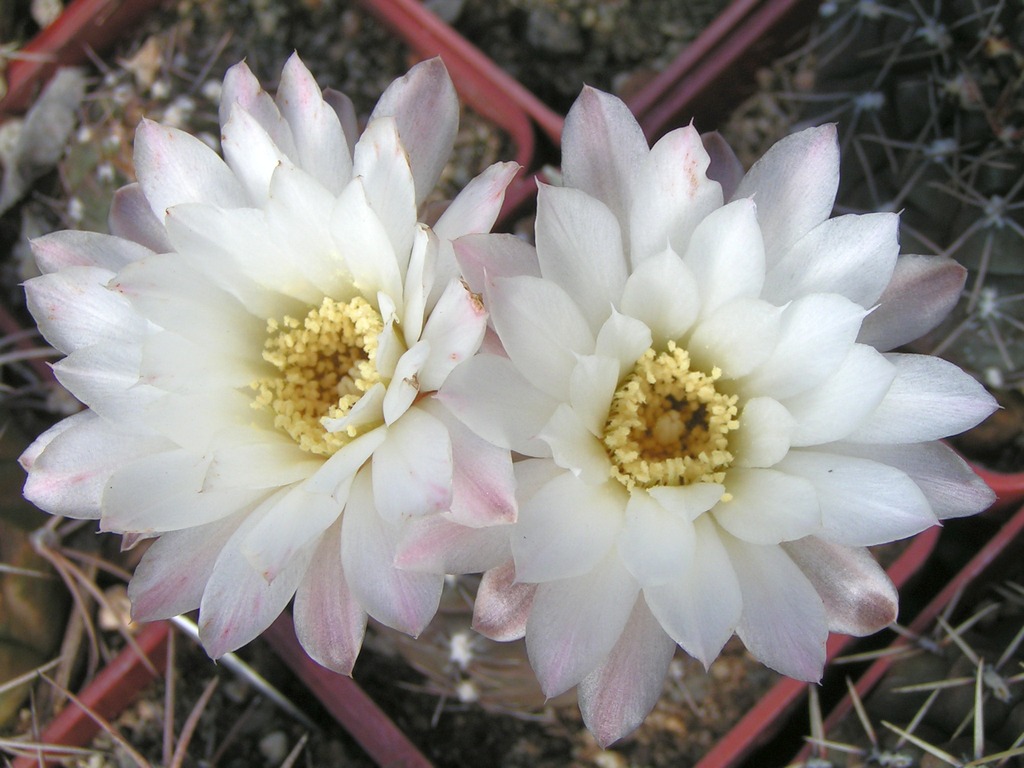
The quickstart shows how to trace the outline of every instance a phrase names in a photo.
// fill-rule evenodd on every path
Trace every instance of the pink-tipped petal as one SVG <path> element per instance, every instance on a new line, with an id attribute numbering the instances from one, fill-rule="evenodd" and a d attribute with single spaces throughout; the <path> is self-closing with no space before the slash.
<path id="1" fill-rule="evenodd" d="M 45 274 L 73 266 L 92 266 L 116 272 L 128 264 L 154 254 L 146 246 L 110 235 L 83 231 L 67 230 L 44 235 L 31 241 L 32 251 L 40 270 Z"/>
<path id="2" fill-rule="evenodd" d="M 496 641 L 505 642 L 519 639 L 524 636 L 537 585 L 517 582 L 514 563 L 511 559 L 506 562 L 485 572 L 480 583 L 474 603 L 473 629 L 488 638 Z"/>
<path id="3" fill-rule="evenodd" d="M 293 157 L 294 161 L 299 162 L 295 148 L 291 128 L 272 98 L 262 87 L 244 61 L 229 68 L 225 74 L 219 108 L 219 119 L 222 126 L 228 122 L 234 109 L 239 108 L 247 112 L 281 150 Z M 283 74 L 281 87 L 284 88 L 285 78 Z M 285 73 L 289 69 L 286 64 Z"/>
<path id="4" fill-rule="evenodd" d="M 161 221 L 156 217 L 147 200 L 140 185 L 136 182 L 120 188 L 113 194 L 108 220 L 108 228 L 112 235 L 141 245 L 155 252 L 160 253 L 170 251 L 171 247 Z"/>
<path id="5" fill-rule="evenodd" d="M 402 537 L 397 549 L 395 564 L 400 569 L 438 574 L 463 574 L 484 572 L 507 561 L 510 555 L 509 542 L 509 526 L 498 525 L 480 528 L 471 528 L 452 521 L 444 514 L 426 516 L 409 521 L 404 527 Z"/>

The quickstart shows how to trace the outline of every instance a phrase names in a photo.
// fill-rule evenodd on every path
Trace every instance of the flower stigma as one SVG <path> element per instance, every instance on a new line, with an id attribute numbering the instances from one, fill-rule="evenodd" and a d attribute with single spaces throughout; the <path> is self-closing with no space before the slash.
<path id="1" fill-rule="evenodd" d="M 723 483 L 726 470 L 734 459 L 728 448 L 728 434 L 739 427 L 737 396 L 718 391 L 716 384 L 722 373 L 716 366 L 709 374 L 691 369 L 689 353 L 669 340 L 666 351 L 656 352 L 652 347 L 644 353 L 613 396 L 602 442 L 611 461 L 611 474 L 630 491 L 636 487 L 675 486 L 702 483 Z"/>
<path id="2" fill-rule="evenodd" d="M 322 423 L 323 419 L 337 419 L 346 415 L 366 391 L 381 379 L 375 363 L 379 335 L 383 328 L 382 316 L 361 296 L 344 303 L 326 297 L 301 320 L 286 315 L 281 322 L 272 318 L 267 321 L 267 337 L 262 355 L 279 373 L 253 381 L 251 386 L 257 393 L 252 404 L 254 408 L 270 408 L 274 416 L 274 425 L 288 433 L 304 451 L 329 457 L 359 434 L 357 428 L 351 425 L 337 432 L 328 432 Z"/>

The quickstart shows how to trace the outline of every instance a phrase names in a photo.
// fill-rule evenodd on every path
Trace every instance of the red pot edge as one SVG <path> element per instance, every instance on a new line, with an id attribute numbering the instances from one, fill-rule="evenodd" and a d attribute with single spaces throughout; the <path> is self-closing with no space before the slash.
<path id="1" fill-rule="evenodd" d="M 776 683 L 715 745 L 697 764 L 694 768 L 728 768 L 738 765 L 757 748 L 770 740 L 785 724 L 797 704 L 808 683 L 787 678 Z M 941 528 L 935 525 L 912 538 L 910 544 L 886 571 L 897 588 L 905 584 L 924 564 L 936 546 Z M 833 633 L 828 639 L 826 650 L 827 662 L 835 659 L 855 638 Z"/>
<path id="2" fill-rule="evenodd" d="M 137 647 L 146 655 L 144 659 L 133 646 L 127 646 L 109 663 L 96 676 L 77 696 L 83 705 L 109 720 L 115 717 L 135 701 L 146 685 L 164 673 L 166 667 L 170 629 L 169 622 L 161 621 L 145 625 L 135 637 Z M 44 729 L 37 740 L 40 744 L 83 747 L 91 743 L 102 728 L 83 708 L 70 701 L 64 708 Z M 61 764 L 60 759 L 47 759 L 41 751 L 38 755 L 17 757 L 11 762 L 12 768 L 43 768 Z"/>
<path id="3" fill-rule="evenodd" d="M 969 586 L 990 575 L 988 570 L 1000 562 L 1000 556 L 1008 556 L 1010 546 L 1014 544 L 1024 544 L 1024 507 L 1020 507 L 999 530 L 935 597 L 926 605 L 910 624 L 909 629 L 912 634 L 919 635 L 925 631 L 951 602 L 957 599 Z M 895 661 L 894 654 L 887 654 L 872 663 L 858 679 L 855 685 L 856 694 L 863 699 L 879 682 Z M 823 725 L 826 734 L 853 710 L 853 702 L 848 693 L 839 702 L 824 720 Z M 808 745 L 800 750 L 790 763 L 798 763 L 807 759 L 812 748 Z M 894 640 L 889 648 L 900 648 L 912 644 L 909 639 L 901 636 Z"/>

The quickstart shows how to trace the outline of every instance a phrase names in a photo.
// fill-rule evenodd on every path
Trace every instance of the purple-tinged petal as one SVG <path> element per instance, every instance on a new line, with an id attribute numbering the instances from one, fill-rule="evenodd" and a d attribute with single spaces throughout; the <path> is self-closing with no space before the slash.
<path id="1" fill-rule="evenodd" d="M 743 165 L 732 148 L 719 132 L 713 131 L 700 135 L 705 151 L 709 154 L 710 162 L 707 172 L 708 178 L 721 183 L 724 200 L 732 200 L 745 172 Z"/>
<path id="2" fill-rule="evenodd" d="M 807 129 L 782 139 L 751 167 L 734 194 L 734 199 L 752 197 L 758 208 L 758 218 L 764 238 L 766 263 L 770 270 L 791 246 L 830 216 L 838 187 L 839 177 L 839 154 L 836 125 L 830 125 Z"/>
<path id="3" fill-rule="evenodd" d="M 120 188 L 113 194 L 108 220 L 108 227 L 111 235 L 140 244 L 153 251 L 160 253 L 170 251 L 171 247 L 160 219 L 156 217 L 147 200 L 140 185 L 136 182 Z"/>
<path id="4" fill-rule="evenodd" d="M 562 169 L 565 186 L 578 189 L 599 200 L 609 207 L 624 229 L 622 233 L 625 243 L 629 239 L 628 225 L 638 173 L 649 151 L 647 141 L 638 123 L 625 104 L 614 96 L 585 85 L 566 117 L 562 138 Z"/>
<path id="5" fill-rule="evenodd" d="M 847 547 L 810 537 L 782 545 L 785 550 L 813 585 L 823 601 L 830 631 L 862 637 L 878 631 L 896 620 L 898 611 L 898 594 L 890 579 L 866 549 Z"/>
<path id="6" fill-rule="evenodd" d="M 354 104 L 348 96 L 341 92 L 334 89 L 328 88 L 323 91 L 323 98 L 325 102 L 335 113 L 341 125 L 346 142 L 349 156 L 353 155 L 355 144 L 359 135 L 359 125 L 358 116 Z"/>
<path id="7" fill-rule="evenodd" d="M 864 320 L 858 341 L 873 346 L 882 351 L 887 351 L 917 339 L 938 325 L 948 314 L 957 302 L 967 277 L 967 270 L 951 258 L 935 256 L 903 255 L 897 260 L 892 278 L 878 301 L 878 308 Z"/>
<path id="8" fill-rule="evenodd" d="M 414 636 L 422 631 L 436 612 L 443 584 L 443 574 L 428 574 L 399 570 L 394 564 L 402 528 L 390 524 L 379 515 L 374 503 L 370 472 L 365 470 L 356 475 L 343 517 L 342 528 L 342 564 L 352 594 L 372 617 L 393 628 Z"/>
<path id="9" fill-rule="evenodd" d="M 153 255 L 153 251 L 143 245 L 111 235 L 82 231 L 67 230 L 51 233 L 32 240 L 31 245 L 34 256 L 42 273 L 49 273 L 73 266 L 92 266 L 116 272 L 127 264 Z"/>
<path id="10" fill-rule="evenodd" d="M 417 64 L 405 75 L 393 82 L 382 95 L 370 117 L 370 121 L 383 116 L 391 116 L 395 118 L 402 143 L 408 153 L 416 190 L 416 206 L 420 204 L 434 188 L 451 152 L 457 131 L 459 112 L 458 98 L 448 73 L 441 59 L 437 57 Z"/>
<path id="11" fill-rule="evenodd" d="M 629 733 L 640 725 L 653 708 L 659 697 L 676 645 L 652 615 L 643 598 L 639 598 L 621 636 L 609 655 L 601 665 L 580 681 L 578 692 L 580 706 L 584 721 L 600 746 L 606 747 Z"/>
<path id="12" fill-rule="evenodd" d="M 184 203 L 200 202 L 225 208 L 244 207 L 249 203 L 245 190 L 225 161 L 200 140 L 180 130 L 143 120 L 137 129 L 134 147 L 134 163 L 140 185 L 156 217 L 162 221 L 168 207 Z"/>
<path id="13" fill-rule="evenodd" d="M 743 602 L 743 612 L 737 627 L 737 633 L 750 652 L 765 665 L 789 677 L 810 682 L 820 680 L 826 657 L 825 646 L 828 634 L 828 619 L 822 599 L 804 574 L 780 546 L 762 546 L 745 543 L 723 534 L 723 540 L 738 578 Z"/>
<path id="14" fill-rule="evenodd" d="M 521 583 L 516 581 L 514 562 L 510 560 L 484 573 L 474 602 L 473 629 L 489 639 L 504 642 L 520 639 L 525 635 L 529 615 L 537 588 L 535 584 Z"/>
<path id="15" fill-rule="evenodd" d="M 342 522 L 336 521 L 321 537 L 307 572 L 296 591 L 293 612 L 296 635 L 306 652 L 319 664 L 342 674 L 350 675 L 364 637 L 367 619 L 366 613 L 350 592 L 342 567 L 340 534 Z"/>
<path id="16" fill-rule="evenodd" d="M 455 523 L 443 514 L 415 518 L 404 525 L 395 560 L 396 568 L 438 574 L 460 574 L 484 572 L 507 561 L 510 556 L 509 541 L 510 526 L 498 525 L 487 527 L 473 528 Z"/>
<path id="17" fill-rule="evenodd" d="M 723 196 L 720 184 L 707 178 L 707 172 L 710 160 L 695 129 L 688 126 L 669 132 L 655 144 L 641 166 L 630 213 L 630 235 L 629 258 L 634 269 L 650 257 L 661 253 L 668 247 L 679 253 L 685 252 L 695 229 L 702 220 L 723 205 Z"/>
<path id="18" fill-rule="evenodd" d="M 596 669 L 614 648 L 625 628 L 639 594 L 639 587 L 621 562 L 616 552 L 612 551 L 589 573 L 573 578 L 544 583 L 537 588 L 527 625 L 526 640 L 529 659 L 544 693 L 550 698 L 567 690 Z"/>
<path id="19" fill-rule="evenodd" d="M 865 421 L 846 438 L 852 442 L 867 443 L 900 444 L 930 441 L 962 432 L 980 422 L 998 408 L 996 401 L 979 382 L 951 363 L 932 356 L 888 353 L 885 358 L 896 367 L 896 376 L 884 399 Z"/>

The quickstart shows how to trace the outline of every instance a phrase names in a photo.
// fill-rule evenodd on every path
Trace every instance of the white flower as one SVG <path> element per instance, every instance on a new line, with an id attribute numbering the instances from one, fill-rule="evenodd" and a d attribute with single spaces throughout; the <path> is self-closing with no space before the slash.
<path id="1" fill-rule="evenodd" d="M 403 520 L 433 512 L 470 525 L 515 517 L 511 461 L 454 420 L 433 394 L 455 366 L 478 350 L 488 321 L 479 300 L 458 278 L 451 238 L 490 230 L 516 165 L 496 164 L 470 183 L 431 227 L 418 222 L 418 210 L 433 189 L 452 149 L 459 115 L 456 94 L 440 59 L 419 64 L 384 93 L 360 138 L 351 104 L 341 93 L 322 93 L 296 56 L 285 65 L 276 99 L 264 92 L 243 63 L 225 77 L 221 110 L 223 160 L 203 142 L 179 130 L 144 121 L 134 145 L 138 183 L 121 190 L 112 205 L 112 235 L 61 231 L 33 243 L 43 276 L 27 283 L 28 303 L 46 339 L 68 356 L 54 366 L 58 379 L 89 408 L 48 430 L 25 452 L 26 496 L 51 514 L 100 519 L 101 529 L 125 533 L 128 544 L 157 535 L 129 586 L 136 620 L 152 620 L 199 608 L 202 641 L 214 657 L 245 644 L 268 626 L 294 596 L 297 633 L 313 658 L 348 673 L 361 644 L 367 613 L 391 626 L 416 635 L 436 611 L 444 573 L 407 573 L 392 566 Z"/>
<path id="2" fill-rule="evenodd" d="M 507 528 L 513 558 L 486 573 L 475 608 L 477 629 L 502 640 L 525 635 L 532 664 L 548 697 L 577 685 L 584 719 L 603 745 L 637 727 L 656 700 L 676 644 L 708 666 L 733 633 L 766 665 L 801 680 L 819 679 L 828 631 L 869 634 L 896 618 L 895 588 L 864 547 L 910 536 L 945 518 L 980 511 L 993 495 L 954 453 L 936 441 L 978 423 L 995 403 L 979 384 L 951 364 L 931 357 L 886 352 L 929 328 L 949 309 L 963 283 L 963 269 L 948 261 L 898 256 L 896 215 L 830 216 L 838 181 L 838 152 L 834 126 L 808 130 L 781 141 L 743 177 L 719 138 L 708 139 L 714 161 L 692 126 L 673 131 L 650 148 L 626 107 L 615 98 L 587 88 L 567 117 L 563 142 L 564 186 L 539 189 L 535 252 L 511 238 L 465 238 L 454 244 L 469 283 L 482 292 L 505 354 L 480 354 L 455 371 L 438 396 L 482 437 L 531 458 L 516 464 L 518 520 Z M 412 568 L 425 552 L 448 545 L 409 540 L 399 558 Z"/>

